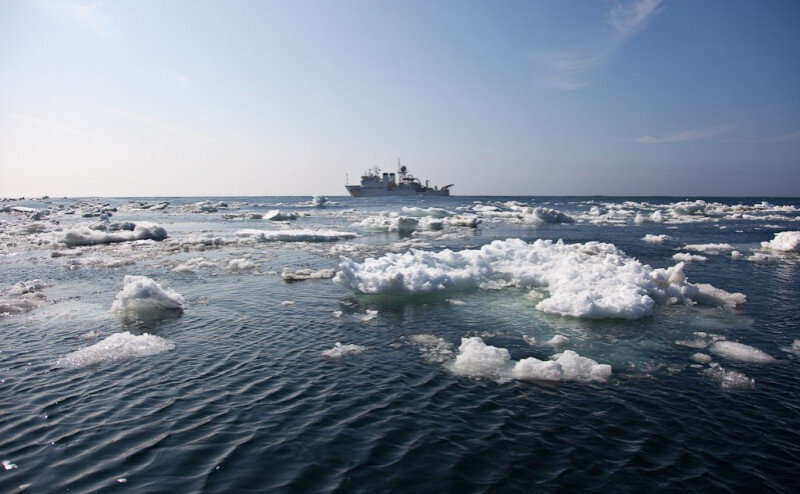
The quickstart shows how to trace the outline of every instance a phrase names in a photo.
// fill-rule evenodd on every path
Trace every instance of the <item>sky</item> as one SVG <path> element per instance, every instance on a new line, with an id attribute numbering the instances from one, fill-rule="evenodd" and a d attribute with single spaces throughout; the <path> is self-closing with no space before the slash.
<path id="1" fill-rule="evenodd" d="M 0 196 L 62 196 L 345 195 L 345 176 L 354 184 L 363 170 L 376 165 L 393 172 L 399 158 L 417 176 L 439 185 L 455 183 L 454 195 L 619 195 L 800 196 L 800 2 L 719 0 L 477 1 L 466 0 L 170 1 L 0 0 Z"/>

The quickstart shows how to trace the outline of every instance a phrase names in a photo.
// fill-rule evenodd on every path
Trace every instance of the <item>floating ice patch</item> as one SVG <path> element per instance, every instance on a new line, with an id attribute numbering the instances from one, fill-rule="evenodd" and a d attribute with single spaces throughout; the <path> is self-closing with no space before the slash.
<path id="1" fill-rule="evenodd" d="M 725 243 L 709 243 L 707 244 L 689 244 L 684 246 L 683 249 L 698 252 L 704 253 L 712 255 L 720 255 L 726 253 L 731 252 L 735 249 L 729 244 Z"/>
<path id="2" fill-rule="evenodd" d="M 244 258 L 235 258 L 228 261 L 228 269 L 232 271 L 241 273 L 255 270 L 257 266 L 254 262 Z"/>
<path id="3" fill-rule="evenodd" d="M 455 214 L 442 208 L 430 207 L 426 208 L 414 207 L 403 207 L 402 210 L 404 214 L 408 216 L 421 217 L 446 218 Z"/>
<path id="4" fill-rule="evenodd" d="M 688 283 L 683 272 L 684 263 L 665 269 L 654 269 L 628 256 L 612 244 L 593 242 L 574 244 L 541 240 L 528 244 L 518 238 L 502 241 L 495 241 L 476 250 L 453 251 L 446 249 L 437 253 L 414 251 L 398 254 L 390 253 L 378 259 L 369 258 L 360 264 L 343 257 L 334 282 L 360 293 L 381 294 L 423 294 L 446 290 L 512 286 L 545 288 L 550 296 L 536 303 L 536 308 L 545 312 L 576 317 L 633 319 L 651 315 L 655 304 L 700 303 L 731 308 L 746 301 L 744 295 L 726 292 L 709 285 Z"/>
<path id="5" fill-rule="evenodd" d="M 333 359 L 341 359 L 352 355 L 356 355 L 362 353 L 366 350 L 366 347 L 353 344 L 348 344 L 344 345 L 339 342 L 336 342 L 333 348 L 321 352 L 323 357 Z"/>
<path id="6" fill-rule="evenodd" d="M 543 344 L 555 347 L 559 347 L 565 345 L 569 342 L 569 338 L 565 336 L 559 334 L 554 336 L 549 340 L 543 343 Z"/>
<path id="7" fill-rule="evenodd" d="M 400 216 L 393 213 L 386 215 L 367 217 L 355 225 L 363 229 L 373 231 L 381 231 L 403 233 L 410 233 L 418 229 L 419 223 L 418 219 L 406 216 Z"/>
<path id="8" fill-rule="evenodd" d="M 17 468 L 17 465 L 8 460 L 3 460 L 2 463 L 3 468 L 8 471 Z"/>
<path id="9" fill-rule="evenodd" d="M 355 238 L 357 235 L 351 232 L 346 232 L 323 230 L 264 230 L 244 229 L 236 232 L 238 236 L 252 237 L 261 242 L 277 241 L 288 242 L 330 242 Z"/>
<path id="10" fill-rule="evenodd" d="M 693 353 L 690 357 L 692 361 L 696 362 L 700 364 L 706 364 L 711 363 L 712 359 L 709 355 L 702 353 Z"/>
<path id="11" fill-rule="evenodd" d="M 734 371 L 725 369 L 716 363 L 710 363 L 708 368 L 703 371 L 705 375 L 720 383 L 723 390 L 749 389 L 755 387 L 755 380 L 746 376 L 747 375 Z"/>
<path id="12" fill-rule="evenodd" d="M 183 307 L 183 296 L 169 288 L 165 289 L 153 280 L 144 276 L 137 276 L 125 275 L 123 282 L 123 289 L 116 295 L 111 307 L 110 312 L 114 313 L 138 315 L 165 310 L 174 310 L 181 311 Z"/>
<path id="13" fill-rule="evenodd" d="M 450 367 L 455 374 L 471 377 L 487 377 L 497 379 L 507 378 L 511 365 L 510 353 L 507 349 L 486 345 L 480 337 L 462 338 L 458 354 Z"/>
<path id="14" fill-rule="evenodd" d="M 766 353 L 753 347 L 736 342 L 726 341 L 717 341 L 709 346 L 709 351 L 717 355 L 731 360 L 743 362 L 768 363 L 776 361 L 773 357 Z"/>
<path id="15" fill-rule="evenodd" d="M 597 382 L 606 382 L 612 374 L 612 366 L 605 364 L 599 364 L 593 360 L 579 355 L 573 351 L 567 350 L 562 353 L 551 356 L 549 361 L 544 361 L 531 357 L 518 361 L 514 367 L 513 374 L 517 379 L 526 380 L 560 381 Z"/>
<path id="16" fill-rule="evenodd" d="M 127 231 L 123 230 L 113 233 L 95 230 L 85 227 L 67 230 L 58 238 L 58 241 L 68 246 L 82 246 L 102 244 L 107 244 L 140 240 L 154 240 L 158 241 L 166 239 L 168 235 L 164 228 L 154 223 L 147 223 L 143 222 L 136 225 L 133 231 Z"/>
<path id="17" fill-rule="evenodd" d="M 763 248 L 783 252 L 787 252 L 800 253 L 800 231 L 786 231 L 777 233 L 771 241 L 762 242 L 761 244 Z"/>
<path id="18" fill-rule="evenodd" d="M 331 278 L 335 275 L 335 271 L 332 269 L 320 269 L 316 270 L 308 268 L 304 269 L 299 269 L 292 271 L 285 268 L 281 274 L 282 279 L 287 282 L 300 281 L 314 279 L 327 279 Z"/>
<path id="19" fill-rule="evenodd" d="M 209 261 L 202 257 L 196 257 L 179 264 L 172 269 L 173 272 L 179 273 L 192 272 L 196 272 L 201 269 L 206 268 L 214 268 L 217 266 L 216 263 Z"/>
<path id="20" fill-rule="evenodd" d="M 531 357 L 517 361 L 512 360 L 507 349 L 486 345 L 480 337 L 462 338 L 458 356 L 447 367 L 456 374 L 471 377 L 486 377 L 501 381 L 513 378 L 524 380 L 559 381 L 606 382 L 612 373 L 611 365 L 599 364 L 595 361 L 568 350 L 551 356 L 549 360 L 544 361 Z"/>
<path id="21" fill-rule="evenodd" d="M 376 318 L 379 313 L 377 310 L 368 310 L 370 309 L 366 310 L 365 315 L 361 317 L 362 322 L 367 322 L 372 320 Z"/>
<path id="22" fill-rule="evenodd" d="M 699 255 L 696 255 L 688 253 L 677 253 L 672 256 L 673 260 L 681 262 L 699 262 L 706 261 L 707 257 Z"/>
<path id="23" fill-rule="evenodd" d="M 268 211 L 268 212 L 263 215 L 263 219 L 273 221 L 284 221 L 295 220 L 299 215 L 295 212 L 284 212 L 278 209 Z"/>
<path id="24" fill-rule="evenodd" d="M 647 234 L 641 239 L 644 241 L 650 243 L 663 243 L 667 241 L 672 240 L 671 236 L 663 234 L 659 235 Z"/>
<path id="25" fill-rule="evenodd" d="M 174 350 L 174 345 L 165 339 L 146 333 L 139 335 L 135 335 L 128 332 L 114 334 L 88 347 L 77 350 L 57 360 L 56 365 L 63 367 L 84 367 L 108 361 L 116 361 L 136 357 L 148 356 Z"/>

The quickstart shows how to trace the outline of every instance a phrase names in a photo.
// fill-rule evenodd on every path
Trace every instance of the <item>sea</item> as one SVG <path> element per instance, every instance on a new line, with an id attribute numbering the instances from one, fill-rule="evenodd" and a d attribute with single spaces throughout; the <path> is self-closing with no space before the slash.
<path id="1" fill-rule="evenodd" d="M 698 490 L 796 492 L 800 479 L 800 199 L 762 197 L 447 197 L 363 198 L 306 196 L 258 197 L 15 198 L 0 203 L 0 492 L 485 492 Z"/>

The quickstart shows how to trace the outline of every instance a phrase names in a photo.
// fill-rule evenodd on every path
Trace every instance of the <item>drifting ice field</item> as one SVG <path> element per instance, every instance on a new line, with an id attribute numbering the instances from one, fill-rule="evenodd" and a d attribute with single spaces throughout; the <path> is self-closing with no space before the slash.
<path id="1" fill-rule="evenodd" d="M 87 491 L 129 488 L 139 491 L 471 490 L 548 488 L 641 489 L 664 486 L 692 489 L 780 489 L 793 484 L 800 461 L 800 321 L 800 202 L 786 199 L 560 198 L 504 198 L 470 197 L 385 199 L 250 197 L 234 198 L 37 199 L 0 201 L 0 462 L 0 491 Z"/>

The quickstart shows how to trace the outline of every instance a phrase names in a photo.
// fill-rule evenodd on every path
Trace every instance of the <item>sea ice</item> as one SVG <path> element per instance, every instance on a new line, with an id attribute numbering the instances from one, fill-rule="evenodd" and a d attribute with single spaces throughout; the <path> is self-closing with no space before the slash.
<path id="1" fill-rule="evenodd" d="M 709 243 L 707 244 L 689 244 L 684 246 L 683 249 L 698 252 L 704 253 L 712 255 L 720 255 L 726 253 L 731 252 L 735 249 L 729 244 L 725 243 Z"/>
<path id="2" fill-rule="evenodd" d="M 401 254 L 390 253 L 376 259 L 370 257 L 360 264 L 343 257 L 334 282 L 360 293 L 414 295 L 446 290 L 498 286 L 546 288 L 550 296 L 536 303 L 536 308 L 545 312 L 576 317 L 633 319 L 651 315 L 654 304 L 699 303 L 733 308 L 745 301 L 745 295 L 725 292 L 710 285 L 688 283 L 683 272 L 683 263 L 664 269 L 654 269 L 628 256 L 612 244 L 593 242 L 570 244 L 548 240 L 538 240 L 530 244 L 518 239 L 495 241 L 478 249 L 456 252 L 446 249 L 439 252 L 412 251 Z"/>
<path id="3" fill-rule="evenodd" d="M 728 341 L 717 341 L 709 346 L 709 351 L 717 355 L 731 360 L 744 362 L 767 363 L 776 361 L 773 357 L 766 353 L 753 347 L 740 343 Z"/>
<path id="4" fill-rule="evenodd" d="M 672 256 L 673 260 L 681 262 L 697 262 L 706 261 L 707 257 L 699 255 L 696 255 L 688 253 L 677 253 Z"/>
<path id="5" fill-rule="evenodd" d="M 755 380 L 741 373 L 735 371 L 727 370 L 722 367 L 717 363 L 710 363 L 708 368 L 703 371 L 704 374 L 709 377 L 720 383 L 723 390 L 732 390 L 753 388 L 755 385 Z"/>
<path id="6" fill-rule="evenodd" d="M 761 243 L 762 247 L 775 251 L 800 253 L 800 231 L 786 231 L 777 233 L 771 241 L 766 241 Z"/>
<path id="7" fill-rule="evenodd" d="M 174 345 L 168 341 L 160 337 L 146 333 L 139 335 L 135 335 L 128 332 L 114 334 L 90 346 L 72 352 L 57 360 L 56 365 L 63 367 L 84 367 L 107 361 L 116 361 L 129 358 L 147 356 L 174 350 Z"/>
<path id="8" fill-rule="evenodd" d="M 298 269 L 293 271 L 285 268 L 281 274 L 282 279 L 286 281 L 300 281 L 312 279 L 326 279 L 331 278 L 335 275 L 335 271 L 332 269 L 320 269 L 316 270 L 308 268 Z"/>
<path id="9" fill-rule="evenodd" d="M 644 241 L 650 243 L 662 243 L 672 239 L 672 237 L 668 235 L 663 234 L 659 235 L 647 234 L 641 239 Z"/>
<path id="10" fill-rule="evenodd" d="M 158 241 L 163 240 L 168 236 L 166 230 L 162 227 L 154 223 L 141 222 L 136 225 L 133 231 L 121 230 L 114 233 L 110 233 L 91 229 L 87 227 L 66 230 L 58 239 L 58 241 L 70 247 L 103 244 L 107 244 L 149 239 Z"/>
<path id="11" fill-rule="evenodd" d="M 366 347 L 353 344 L 346 344 L 344 345 L 337 341 L 334 346 L 330 349 L 322 351 L 321 353 L 323 357 L 334 359 L 341 359 L 348 356 L 360 354 L 366 350 Z"/>
<path id="12" fill-rule="evenodd" d="M 125 275 L 123 282 L 123 288 L 115 297 L 110 310 L 111 313 L 139 314 L 162 310 L 183 310 L 183 296 L 169 288 L 165 289 L 155 281 L 144 276 Z"/>
<path id="13" fill-rule="evenodd" d="M 265 230 L 243 229 L 236 232 L 237 236 L 252 237 L 260 242 L 279 241 L 286 242 L 330 242 L 355 238 L 357 235 L 351 232 L 345 232 L 325 230 Z"/>

